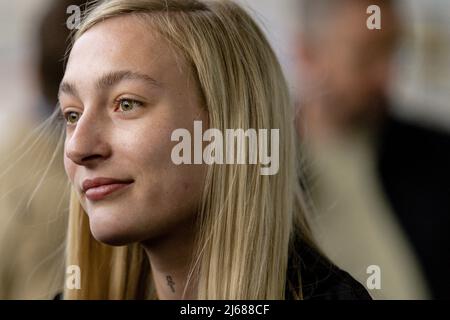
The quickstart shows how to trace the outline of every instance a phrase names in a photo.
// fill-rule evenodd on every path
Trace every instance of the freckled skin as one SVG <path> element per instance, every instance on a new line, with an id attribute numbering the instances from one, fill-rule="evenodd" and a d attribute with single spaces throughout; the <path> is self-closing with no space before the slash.
<path id="1" fill-rule="evenodd" d="M 206 169 L 204 165 L 174 165 L 171 159 L 171 151 L 176 142 L 171 142 L 171 134 L 177 128 L 187 128 L 193 136 L 193 122 L 200 119 L 207 125 L 207 113 L 199 97 L 198 90 L 192 86 L 194 81 L 189 70 L 182 59 L 176 57 L 165 41 L 136 18 L 131 16 L 123 16 L 104 21 L 83 34 L 75 43 L 68 62 L 64 80 L 76 85 L 78 96 L 61 93 L 60 100 L 62 111 L 77 111 L 81 116 L 75 125 L 68 125 L 66 138 L 64 163 L 67 174 L 79 194 L 82 205 L 89 217 L 91 231 L 97 240 L 109 244 L 120 245 L 163 237 L 194 218 L 201 196 Z M 120 179 L 134 179 L 134 184 L 128 189 L 96 202 L 89 201 L 82 192 L 81 186 L 85 178 L 108 177 Z M 152 86 L 140 80 L 126 80 L 106 90 L 97 89 L 95 84 L 100 75 L 123 70 L 130 70 L 148 75 L 159 82 L 161 86 Z M 144 106 L 127 113 L 113 107 L 116 98 L 123 96 L 144 102 Z"/>

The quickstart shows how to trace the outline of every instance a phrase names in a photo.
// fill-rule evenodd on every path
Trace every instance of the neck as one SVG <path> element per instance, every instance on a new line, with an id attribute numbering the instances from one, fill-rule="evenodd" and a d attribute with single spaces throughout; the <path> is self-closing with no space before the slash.
<path id="1" fill-rule="evenodd" d="M 190 280 L 185 292 L 185 287 L 188 279 L 194 244 L 194 227 L 190 224 L 186 224 L 183 228 L 180 227 L 172 234 L 156 239 L 148 240 L 142 243 L 150 263 L 151 267 L 153 280 L 157 295 L 159 300 L 178 300 L 185 299 L 192 300 L 196 299 L 196 293 L 194 279 Z"/>

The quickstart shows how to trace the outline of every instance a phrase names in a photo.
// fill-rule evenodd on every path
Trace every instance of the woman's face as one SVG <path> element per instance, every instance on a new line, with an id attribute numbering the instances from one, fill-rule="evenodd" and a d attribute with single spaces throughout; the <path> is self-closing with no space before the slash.
<path id="1" fill-rule="evenodd" d="M 204 165 L 186 165 L 176 166 L 171 159 L 172 148 L 177 142 L 171 142 L 171 133 L 178 128 L 186 128 L 192 133 L 194 120 L 201 120 L 207 128 L 207 114 L 202 104 L 196 83 L 184 60 L 176 56 L 167 43 L 147 26 L 142 20 L 132 16 L 123 16 L 106 20 L 90 29 L 77 40 L 71 52 L 59 96 L 61 108 L 67 122 L 64 163 L 67 174 L 80 197 L 80 201 L 89 217 L 91 230 L 96 240 L 113 245 L 119 245 L 161 237 L 192 221 L 201 197 L 205 173 Z M 110 178 L 121 182 L 85 191 L 87 179 L 93 180 L 98 178 Z M 100 184 L 114 182 L 99 180 Z"/>

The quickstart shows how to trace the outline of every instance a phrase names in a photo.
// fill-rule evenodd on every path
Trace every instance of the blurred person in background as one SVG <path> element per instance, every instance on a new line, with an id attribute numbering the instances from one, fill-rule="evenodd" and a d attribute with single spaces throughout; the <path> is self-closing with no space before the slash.
<path id="1" fill-rule="evenodd" d="M 299 108 L 297 120 L 298 129 L 304 143 L 309 187 L 317 213 L 313 224 L 319 244 L 337 265 L 347 270 L 370 289 L 372 266 L 379 267 L 380 282 L 369 291 L 374 298 L 395 299 L 449 298 L 450 278 L 445 275 L 450 269 L 450 148 L 450 138 L 444 133 L 409 122 L 393 115 L 388 93 L 392 79 L 393 58 L 402 30 L 395 1 L 355 0 L 303 0 L 301 4 L 301 33 L 298 46 L 301 83 Z M 369 16 L 366 9 L 371 5 L 378 5 L 381 10 L 381 30 L 369 30 L 366 23 Z"/>
<path id="2" fill-rule="evenodd" d="M 63 74 L 63 60 L 70 31 L 66 25 L 68 5 L 82 5 L 85 1 L 76 0 L 52 1 L 37 30 L 38 47 L 36 63 L 34 72 L 40 89 L 40 97 L 36 97 L 36 105 L 22 121 L 11 126 L 15 132 L 9 132 L 10 139 L 1 147 L 0 154 L 0 299 L 46 299 L 54 297 L 56 292 L 60 291 L 63 285 L 64 273 L 64 262 L 63 251 L 67 223 L 68 183 L 63 166 L 63 142 L 60 132 L 50 120 L 46 120 L 54 110 L 57 103 L 57 94 Z M 40 124 L 41 129 L 33 132 L 39 132 L 39 140 L 31 130 Z"/>

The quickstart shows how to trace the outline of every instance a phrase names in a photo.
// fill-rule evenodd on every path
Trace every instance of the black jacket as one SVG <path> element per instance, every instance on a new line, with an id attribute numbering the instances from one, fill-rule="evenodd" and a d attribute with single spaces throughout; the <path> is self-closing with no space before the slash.
<path id="1" fill-rule="evenodd" d="M 295 287 L 302 286 L 303 300 L 370 300 L 372 299 L 365 288 L 351 276 L 346 272 L 340 269 L 310 246 L 301 241 L 297 240 L 295 250 L 299 255 L 290 256 L 288 270 L 288 283 L 296 283 Z M 291 290 L 292 286 L 286 285 L 286 299 L 294 299 Z M 300 270 L 300 285 L 297 280 L 297 270 Z"/>

